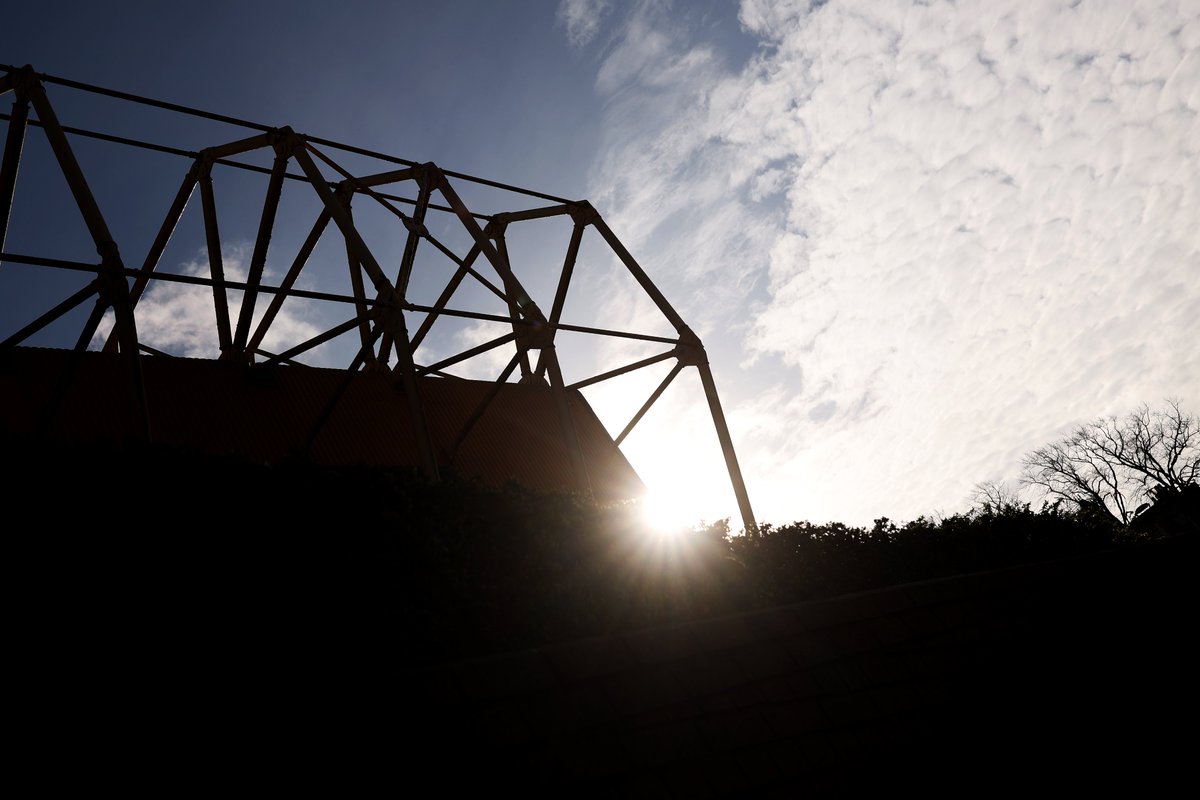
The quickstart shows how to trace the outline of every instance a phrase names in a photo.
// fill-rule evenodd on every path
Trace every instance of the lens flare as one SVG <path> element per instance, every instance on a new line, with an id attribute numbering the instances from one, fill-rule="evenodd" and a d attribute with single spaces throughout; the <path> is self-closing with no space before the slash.
<path id="1" fill-rule="evenodd" d="M 654 533 L 660 536 L 677 536 L 691 529 L 692 525 L 696 522 L 694 508 L 682 495 L 658 489 L 649 491 L 640 503 L 643 519 L 648 528 Z"/>

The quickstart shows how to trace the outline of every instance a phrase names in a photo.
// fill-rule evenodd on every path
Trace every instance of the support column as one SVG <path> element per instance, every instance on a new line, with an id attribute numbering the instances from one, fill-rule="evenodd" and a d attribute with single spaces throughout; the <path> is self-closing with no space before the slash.
<path id="1" fill-rule="evenodd" d="M 115 330 L 128 373 L 132 413 L 137 434 L 148 440 L 151 436 L 151 425 L 141 365 L 137 331 L 130 300 L 129 287 L 118 248 L 70 146 L 65 133 L 40 83 L 34 82 L 28 88 L 29 97 L 45 132 L 50 145 L 101 258 L 101 268 L 98 279 L 101 298 L 84 328 L 76 345 L 76 352 L 81 353 L 94 336 L 104 310 L 111 305 L 115 318 Z M 79 357 L 74 355 L 60 383 L 63 394 L 71 382 Z M 55 408 L 48 408 L 45 423 L 53 414 Z"/>
<path id="2" fill-rule="evenodd" d="M 696 365 L 698 369 L 725 461 L 727 469 L 734 491 L 742 518 L 744 530 L 748 533 L 757 531 L 757 527 L 746 488 L 709 365 L 706 358 L 704 362 Z"/>

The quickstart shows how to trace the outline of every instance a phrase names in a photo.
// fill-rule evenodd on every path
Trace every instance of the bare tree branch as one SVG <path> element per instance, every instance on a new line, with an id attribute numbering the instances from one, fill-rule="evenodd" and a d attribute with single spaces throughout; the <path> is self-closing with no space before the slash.
<path id="1" fill-rule="evenodd" d="M 1184 412 L 1178 400 L 1168 400 L 1160 411 L 1145 404 L 1122 418 L 1113 417 L 1101 418 L 1078 426 L 1066 437 L 1029 453 L 1023 460 L 1022 484 L 1040 489 L 1046 496 L 1080 505 L 1093 505 L 1104 508 L 1120 523 L 1128 524 L 1136 512 L 1131 510 L 1139 500 L 1151 500 L 1162 490 L 1178 491 L 1196 482 L 1200 474 L 1200 420 Z"/>

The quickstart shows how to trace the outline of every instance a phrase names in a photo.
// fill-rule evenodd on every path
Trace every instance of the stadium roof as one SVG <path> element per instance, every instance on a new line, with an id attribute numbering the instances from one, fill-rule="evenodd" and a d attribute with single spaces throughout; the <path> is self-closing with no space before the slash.
<path id="1" fill-rule="evenodd" d="M 330 404 L 347 377 L 346 371 L 299 366 L 253 366 L 210 360 L 152 356 L 143 359 L 145 390 L 153 410 L 152 429 L 155 443 L 187 447 L 206 454 L 239 456 L 259 463 L 279 463 L 299 456 L 321 465 L 420 466 L 408 403 L 402 387 L 385 373 L 355 372 L 335 405 Z M 418 382 L 440 466 L 466 478 L 477 477 L 497 486 L 511 479 L 542 491 L 577 491 L 590 488 L 577 483 L 549 385 L 484 382 L 451 378 L 425 377 Z M 33 435 L 70 358 L 79 357 L 75 375 L 45 433 L 67 442 L 119 441 L 138 434 L 138 424 L 127 406 L 124 367 L 119 354 L 16 347 L 0 367 L 0 430 L 9 435 Z M 591 488 L 598 500 L 613 501 L 642 495 L 643 484 L 577 389 L 567 393 Z M 498 392 L 455 449 L 467 423 L 495 388 Z"/>

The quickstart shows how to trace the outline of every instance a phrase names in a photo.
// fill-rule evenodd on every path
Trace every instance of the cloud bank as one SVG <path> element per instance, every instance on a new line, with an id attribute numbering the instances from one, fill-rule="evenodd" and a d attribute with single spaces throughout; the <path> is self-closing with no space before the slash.
<path id="1" fill-rule="evenodd" d="M 1020 455 L 1077 421 L 1174 395 L 1194 410 L 1200 401 L 1200 225 L 1200 2 L 884 2 L 832 0 L 828 3 L 745 1 L 740 8 L 741 35 L 754 38 L 758 49 L 746 63 L 729 63 L 721 43 L 678 8 L 639 4 L 621 21 L 622 36 L 597 70 L 596 89 L 607 102 L 604 147 L 592 169 L 590 194 L 611 224 L 707 341 L 760 517 L 780 522 L 799 517 L 859 522 L 959 508 L 974 482 L 1013 476 Z M 683 452 L 690 438 L 686 425 L 665 433 Z"/>

